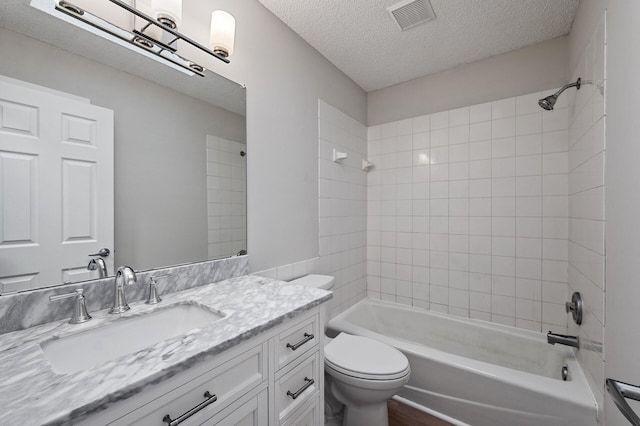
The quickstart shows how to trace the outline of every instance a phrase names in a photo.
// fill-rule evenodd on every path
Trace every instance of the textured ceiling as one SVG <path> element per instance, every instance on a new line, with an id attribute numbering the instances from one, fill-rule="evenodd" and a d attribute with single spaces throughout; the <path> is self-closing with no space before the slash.
<path id="1" fill-rule="evenodd" d="M 371 91 L 482 59 L 568 34 L 580 0 L 431 0 L 437 18 L 401 33 L 386 9 L 400 0 L 325 0 L 315 1 L 285 0 L 258 0 L 366 91 Z"/>

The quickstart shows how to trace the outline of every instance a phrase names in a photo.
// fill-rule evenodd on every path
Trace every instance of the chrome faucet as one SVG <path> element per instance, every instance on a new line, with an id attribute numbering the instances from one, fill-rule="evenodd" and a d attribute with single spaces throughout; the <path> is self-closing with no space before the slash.
<path id="1" fill-rule="evenodd" d="M 132 268 L 128 266 L 122 266 L 118 268 L 115 276 L 114 289 L 114 302 L 112 307 L 108 312 L 112 314 L 117 314 L 125 312 L 130 309 L 126 301 L 124 287 L 130 285 L 135 284 L 137 280 L 136 274 Z"/>
<path id="2" fill-rule="evenodd" d="M 563 335 L 554 333 L 553 334 L 550 330 L 547 335 L 547 342 L 550 344 L 555 345 L 556 343 L 574 347 L 579 349 L 579 338 L 576 336 Z"/>
<path id="3" fill-rule="evenodd" d="M 74 305 L 74 313 L 72 317 L 69 322 L 71 324 L 80 324 L 88 321 L 92 318 L 88 312 L 86 306 L 85 298 L 83 294 L 83 289 L 79 288 L 72 292 L 64 294 L 58 295 L 53 295 L 48 298 L 50 302 L 73 297 L 75 298 Z"/>
<path id="4" fill-rule="evenodd" d="M 105 278 L 108 276 L 108 272 L 107 268 L 106 263 L 103 258 L 99 257 L 91 259 L 87 267 L 87 269 L 92 271 L 94 270 L 98 270 L 99 272 L 99 278 Z"/>
<path id="5" fill-rule="evenodd" d="M 157 279 L 169 276 L 173 274 L 167 274 L 157 275 L 153 275 L 149 277 L 149 294 L 147 299 L 145 303 L 153 305 L 153 304 L 157 304 L 162 301 L 162 299 L 159 294 L 157 288 Z"/>

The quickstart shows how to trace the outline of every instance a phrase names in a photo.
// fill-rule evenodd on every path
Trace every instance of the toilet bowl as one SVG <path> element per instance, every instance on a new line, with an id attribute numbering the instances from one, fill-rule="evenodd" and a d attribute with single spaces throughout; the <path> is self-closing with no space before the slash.
<path id="1" fill-rule="evenodd" d="M 408 382 L 410 375 L 410 368 L 406 356 L 396 349 L 381 342 L 369 338 L 342 333 L 325 346 L 325 371 L 332 377 L 331 384 L 331 393 L 341 402 L 345 405 L 344 420 L 344 426 L 377 425 L 388 425 L 387 400 L 395 394 Z"/>
<path id="2" fill-rule="evenodd" d="M 407 357 L 395 348 L 373 339 L 341 333 L 333 341 L 324 335 L 325 372 L 331 379 L 326 381 L 325 394 L 325 415 L 334 416 L 337 411 L 335 405 L 330 402 L 335 399 L 345 406 L 343 420 L 343 426 L 388 426 L 387 400 L 399 391 L 409 380 L 410 369 Z M 333 286 L 335 280 L 332 276 L 317 275 L 307 275 L 289 283 L 330 290 Z M 328 325 L 329 301 L 320 307 L 325 310 L 323 329 L 325 333 Z"/>

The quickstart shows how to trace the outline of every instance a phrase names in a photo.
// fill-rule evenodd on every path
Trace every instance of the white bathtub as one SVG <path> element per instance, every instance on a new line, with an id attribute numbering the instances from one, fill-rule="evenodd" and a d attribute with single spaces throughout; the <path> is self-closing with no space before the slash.
<path id="1" fill-rule="evenodd" d="M 487 322 L 460 318 L 387 302 L 365 299 L 330 321 L 329 335 L 343 332 L 375 338 L 398 348 L 408 357 L 411 367 L 411 379 L 398 396 L 418 408 L 459 425 L 486 426 L 514 425 L 521 426 L 561 425 L 582 426 L 597 425 L 597 405 L 579 365 L 571 349 L 558 345 L 552 346 L 546 343 L 546 335 Z M 566 382 L 561 379 L 561 368 L 566 365 L 570 373 Z"/>

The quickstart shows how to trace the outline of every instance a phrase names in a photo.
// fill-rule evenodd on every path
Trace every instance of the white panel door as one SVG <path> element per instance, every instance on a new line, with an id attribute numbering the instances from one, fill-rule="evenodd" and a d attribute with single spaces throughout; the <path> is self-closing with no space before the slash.
<path id="1" fill-rule="evenodd" d="M 89 254 L 97 252 L 104 247 L 113 250 L 113 111 L 51 92 L 0 80 L 0 294 L 59 284 L 66 281 L 76 282 L 96 277 L 97 271 L 88 271 Z M 113 270 L 113 255 L 105 258 L 111 274 Z"/>

